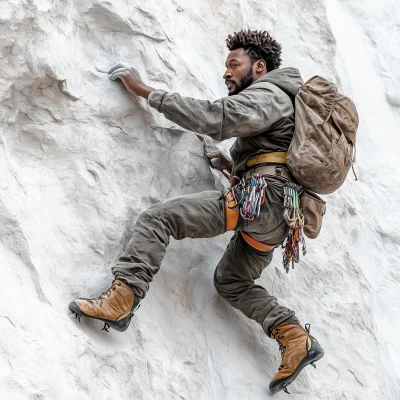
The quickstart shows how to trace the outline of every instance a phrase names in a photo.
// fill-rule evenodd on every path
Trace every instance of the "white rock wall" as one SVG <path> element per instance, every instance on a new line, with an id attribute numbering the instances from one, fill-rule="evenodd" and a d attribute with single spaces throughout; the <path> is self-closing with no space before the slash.
<path id="1" fill-rule="evenodd" d="M 216 295 L 212 282 L 213 270 L 228 243 L 230 233 L 215 239 L 172 241 L 162 268 L 127 333 L 101 331 L 101 323 L 84 320 L 79 325 L 66 306 L 77 295 L 91 296 L 108 287 L 112 277 L 110 268 L 127 242 L 138 214 L 160 199 L 222 186 L 223 182 L 210 171 L 197 138 L 166 120 L 142 100 L 131 98 L 120 84 L 95 71 L 123 60 L 137 67 L 148 84 L 195 97 L 213 99 L 227 95 L 222 77 L 227 50 L 224 41 L 227 35 L 242 28 L 267 29 L 284 45 L 284 65 L 298 67 L 306 80 L 317 73 L 336 81 L 343 91 L 354 99 L 361 117 L 357 155 L 358 183 L 350 176 L 341 191 L 327 198 L 329 203 L 322 234 L 317 241 L 308 241 L 309 254 L 288 276 L 282 271 L 280 250 L 260 281 L 285 304 L 296 310 L 302 321 L 312 323 L 312 331 L 327 351 L 315 370 L 308 367 L 290 388 L 294 399 L 400 400 L 400 327 L 398 206 L 400 199 L 399 168 L 400 52 L 400 6 L 397 0 L 342 0 L 196 1 L 0 0 L 0 236 L 1 283 L 0 322 L 0 398 L 8 400 L 77 399 L 138 399 L 249 400 L 269 398 L 268 385 L 280 362 L 277 343 L 267 338 L 258 325 L 246 319 Z M 279 393 L 275 399 L 286 399 L 288 395 Z M 220 143 L 226 151 L 232 143 Z"/>

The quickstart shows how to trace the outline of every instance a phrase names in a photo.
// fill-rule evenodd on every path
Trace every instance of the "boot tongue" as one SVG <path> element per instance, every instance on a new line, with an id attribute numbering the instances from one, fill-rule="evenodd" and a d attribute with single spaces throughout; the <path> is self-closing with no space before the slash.
<path id="1" fill-rule="evenodd" d="M 277 338 L 275 337 L 281 333 L 281 331 L 285 330 L 288 325 L 289 327 L 289 323 L 285 322 L 279 325 L 274 329 L 272 331 L 272 335 L 275 340 Z"/>

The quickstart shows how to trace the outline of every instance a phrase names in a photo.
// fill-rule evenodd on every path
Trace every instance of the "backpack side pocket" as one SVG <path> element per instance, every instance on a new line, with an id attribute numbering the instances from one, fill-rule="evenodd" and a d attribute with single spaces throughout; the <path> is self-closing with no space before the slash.
<path id="1" fill-rule="evenodd" d="M 304 233 L 308 238 L 313 239 L 317 238 L 320 232 L 322 225 L 323 216 L 326 211 L 326 202 L 322 199 L 316 194 L 305 189 L 301 196 L 300 201 L 300 209 L 304 216 L 304 227 L 303 229 Z"/>

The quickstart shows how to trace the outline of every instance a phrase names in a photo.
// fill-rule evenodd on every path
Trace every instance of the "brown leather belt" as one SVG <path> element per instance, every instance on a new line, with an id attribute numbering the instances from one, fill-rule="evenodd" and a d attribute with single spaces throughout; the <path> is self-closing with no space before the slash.
<path id="1" fill-rule="evenodd" d="M 245 175 L 246 179 L 250 177 L 251 173 L 256 173 L 264 175 L 269 175 L 274 176 L 281 177 L 288 180 L 293 180 L 293 178 L 287 168 L 283 167 L 284 166 L 266 165 L 268 166 L 263 166 L 252 168 L 251 170 L 247 171 Z"/>
<path id="2" fill-rule="evenodd" d="M 286 164 L 286 157 L 287 153 L 285 152 L 271 152 L 269 153 L 263 153 L 249 158 L 246 163 L 246 168 L 252 167 L 259 164 L 269 163 L 276 164 Z"/>

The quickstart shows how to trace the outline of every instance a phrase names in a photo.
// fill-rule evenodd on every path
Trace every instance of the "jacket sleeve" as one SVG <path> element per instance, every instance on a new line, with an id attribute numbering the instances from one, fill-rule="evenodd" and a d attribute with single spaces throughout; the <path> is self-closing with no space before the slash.
<path id="1" fill-rule="evenodd" d="M 215 140 L 220 141 L 235 137 L 244 137 L 255 136 L 265 131 L 280 119 L 289 116 L 293 113 L 293 106 L 289 97 L 273 84 L 253 85 L 238 94 L 220 99 L 213 102 L 195 99 L 190 97 L 184 97 L 177 93 L 171 93 L 161 90 L 153 91 L 148 98 L 149 104 L 167 118 L 185 129 L 209 136 Z"/>

